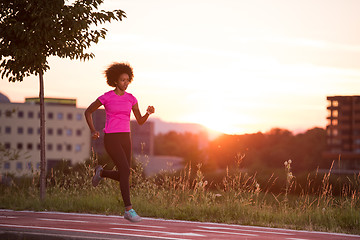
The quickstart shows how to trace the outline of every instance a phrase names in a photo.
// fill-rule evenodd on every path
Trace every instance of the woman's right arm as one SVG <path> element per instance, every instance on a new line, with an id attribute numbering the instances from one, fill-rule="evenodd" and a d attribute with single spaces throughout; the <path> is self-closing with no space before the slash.
<path id="1" fill-rule="evenodd" d="M 90 129 L 92 138 L 95 139 L 99 138 L 100 134 L 95 128 L 94 125 L 92 117 L 92 113 L 99 108 L 102 104 L 97 98 L 87 109 L 86 109 L 84 114 L 85 114 L 86 121 Z"/>

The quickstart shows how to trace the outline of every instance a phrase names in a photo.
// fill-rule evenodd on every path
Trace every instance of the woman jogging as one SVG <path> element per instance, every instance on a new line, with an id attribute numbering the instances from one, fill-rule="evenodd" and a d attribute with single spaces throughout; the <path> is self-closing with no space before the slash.
<path id="1" fill-rule="evenodd" d="M 92 113 L 104 104 L 106 115 L 106 121 L 104 131 L 104 145 L 107 152 L 116 166 L 116 171 L 112 170 L 104 170 L 101 165 L 96 166 L 94 175 L 92 180 L 92 184 L 95 188 L 102 178 L 109 178 L 120 182 L 120 186 L 121 194 L 124 202 L 125 208 L 124 218 L 130 221 L 135 222 L 141 221 L 141 217 L 137 215 L 131 204 L 130 197 L 129 179 L 130 175 L 131 157 L 130 120 L 131 109 L 136 119 L 138 124 L 142 125 L 146 122 L 150 114 L 154 113 L 155 110 L 153 106 L 148 106 L 146 114 L 142 116 L 139 109 L 137 99 L 131 94 L 125 91 L 129 84 L 133 79 L 133 69 L 129 64 L 123 63 L 114 63 L 106 69 L 105 73 L 108 85 L 116 88 L 105 93 L 96 99 L 85 111 L 85 117 L 88 125 L 91 131 L 91 135 L 93 139 L 99 138 L 99 133 L 94 126 L 92 117 Z"/>

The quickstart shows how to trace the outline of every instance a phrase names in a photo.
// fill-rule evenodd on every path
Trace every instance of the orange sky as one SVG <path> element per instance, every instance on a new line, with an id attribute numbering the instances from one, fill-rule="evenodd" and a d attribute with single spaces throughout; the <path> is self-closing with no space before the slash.
<path id="1" fill-rule="evenodd" d="M 225 133 L 248 133 L 260 131 L 267 131 L 273 127 L 280 127 L 294 131 L 305 130 L 315 126 L 326 127 L 326 95 L 358 95 L 360 91 L 360 13 L 360 0 L 304 0 L 300 1 L 284 0 L 256 0 L 252 1 L 220 0 L 173 1 L 159 0 L 149 1 L 105 0 L 104 9 L 123 9 L 127 14 L 127 18 L 122 22 L 115 22 L 105 26 L 109 30 L 106 38 L 90 49 L 97 57 L 87 62 L 72 61 L 53 57 L 49 59 L 51 69 L 45 74 L 45 96 L 50 97 L 62 97 L 77 98 L 79 107 L 86 107 L 102 93 L 111 89 L 107 86 L 102 73 L 106 66 L 115 61 L 126 61 L 133 65 L 135 77 L 128 90 L 138 98 L 141 109 L 145 111 L 147 105 L 154 105 L 156 109 L 156 116 L 166 121 L 177 122 L 196 122 Z M 38 78 L 33 76 L 20 83 L 9 83 L 5 80 L 0 80 L 0 91 L 8 96 L 13 102 L 23 102 L 24 98 L 38 96 Z"/>

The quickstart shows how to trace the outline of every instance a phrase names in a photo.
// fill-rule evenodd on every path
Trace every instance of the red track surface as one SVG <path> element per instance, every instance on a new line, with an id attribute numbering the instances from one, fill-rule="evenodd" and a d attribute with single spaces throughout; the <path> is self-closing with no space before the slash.
<path id="1" fill-rule="evenodd" d="M 83 214 L 51 212 L 40 212 L 0 210 L 0 233 L 18 232 L 44 236 L 42 239 L 47 239 L 45 236 L 61 236 L 63 240 L 67 237 L 74 239 L 159 239 L 188 240 L 192 239 L 196 240 L 200 239 L 207 240 L 214 239 L 218 240 L 225 239 L 258 240 L 267 240 L 271 239 L 282 240 L 317 240 L 321 239 L 332 240 L 360 240 L 360 236 L 356 235 L 351 235 L 331 233 L 302 231 L 234 225 L 196 222 L 165 220 L 161 219 L 143 218 L 143 222 L 132 224 L 121 216 L 114 216 Z"/>

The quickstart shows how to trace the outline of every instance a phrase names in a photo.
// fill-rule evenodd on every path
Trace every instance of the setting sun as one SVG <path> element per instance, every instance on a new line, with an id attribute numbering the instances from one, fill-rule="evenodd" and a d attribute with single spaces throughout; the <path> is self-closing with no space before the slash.
<path id="1" fill-rule="evenodd" d="M 229 134 L 233 134 L 244 133 L 251 131 L 251 129 L 247 129 L 242 126 L 246 126 L 252 122 L 251 118 L 246 116 L 240 117 L 236 114 L 229 113 L 224 110 L 218 110 L 214 111 L 203 109 L 204 110 L 188 116 L 183 119 L 187 122 L 192 122 L 200 124 L 212 131 Z"/>

